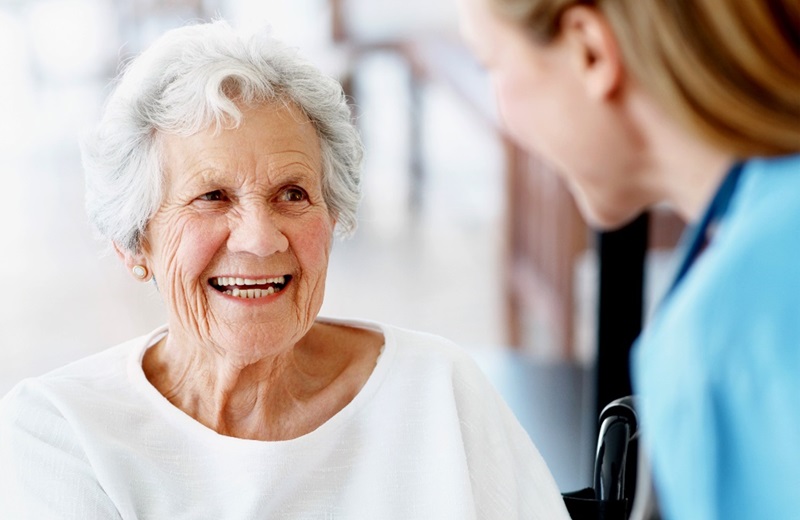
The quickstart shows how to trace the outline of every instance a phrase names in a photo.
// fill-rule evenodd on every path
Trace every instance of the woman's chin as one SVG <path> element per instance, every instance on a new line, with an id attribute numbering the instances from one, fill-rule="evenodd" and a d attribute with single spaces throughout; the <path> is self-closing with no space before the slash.
<path id="1" fill-rule="evenodd" d="M 622 215 L 618 214 L 612 215 L 594 213 L 590 215 L 584 214 L 584 218 L 589 226 L 596 231 L 607 232 L 615 231 L 630 223 L 638 217 L 642 212 L 638 212 Z"/>
<path id="2" fill-rule="evenodd" d="M 572 190 L 579 211 L 586 222 L 591 228 L 600 231 L 613 231 L 623 227 L 637 218 L 647 208 L 635 207 L 618 202 L 614 203 L 603 203 L 590 200 L 577 190 L 573 189 Z"/>

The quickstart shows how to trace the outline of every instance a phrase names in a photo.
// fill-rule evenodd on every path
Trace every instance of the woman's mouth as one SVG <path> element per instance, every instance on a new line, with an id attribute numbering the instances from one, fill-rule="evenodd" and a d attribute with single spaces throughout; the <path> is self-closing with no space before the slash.
<path id="1" fill-rule="evenodd" d="M 282 291 L 291 280 L 291 275 L 285 275 L 271 278 L 252 278 L 230 277 L 215 277 L 210 279 L 209 283 L 213 288 L 222 293 L 230 296 L 247 299 L 252 299 L 266 297 Z"/>

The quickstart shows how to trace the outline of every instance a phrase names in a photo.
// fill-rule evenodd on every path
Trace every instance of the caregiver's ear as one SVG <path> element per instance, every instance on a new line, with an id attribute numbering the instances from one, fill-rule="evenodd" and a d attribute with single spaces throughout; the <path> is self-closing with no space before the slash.
<path id="1" fill-rule="evenodd" d="M 561 17 L 559 39 L 567 46 L 570 63 L 585 88 L 587 95 L 594 99 L 607 99 L 615 95 L 621 86 L 623 78 L 623 61 L 615 35 L 606 17 L 597 9 L 587 6 L 578 5 L 568 8 Z"/>

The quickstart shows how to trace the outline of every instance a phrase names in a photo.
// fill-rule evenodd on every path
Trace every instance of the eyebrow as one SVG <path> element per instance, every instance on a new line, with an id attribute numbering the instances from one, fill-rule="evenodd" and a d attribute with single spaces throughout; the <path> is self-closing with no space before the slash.
<path id="1" fill-rule="evenodd" d="M 312 182 L 322 184 L 322 173 L 299 161 L 295 161 L 270 171 L 267 180 L 270 185 L 297 184 Z M 195 188 L 207 185 L 219 185 L 224 187 L 232 183 L 227 171 L 214 166 L 202 167 L 193 173 L 190 169 L 186 170 L 188 174 L 183 180 L 176 184 L 177 189 Z M 234 182 L 239 177 L 235 175 L 233 178 Z"/>

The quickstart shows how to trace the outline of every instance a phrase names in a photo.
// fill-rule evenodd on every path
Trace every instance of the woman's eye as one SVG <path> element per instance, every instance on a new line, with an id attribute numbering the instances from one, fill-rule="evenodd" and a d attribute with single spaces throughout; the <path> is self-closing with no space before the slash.
<path id="1" fill-rule="evenodd" d="M 307 200 L 307 196 L 306 192 L 302 189 L 298 187 L 288 187 L 283 190 L 280 195 L 280 200 L 286 202 L 299 202 Z"/>
<path id="2" fill-rule="evenodd" d="M 197 198 L 200 200 L 207 201 L 221 201 L 228 200 L 224 193 L 220 190 L 215 190 L 204 194 Z"/>

